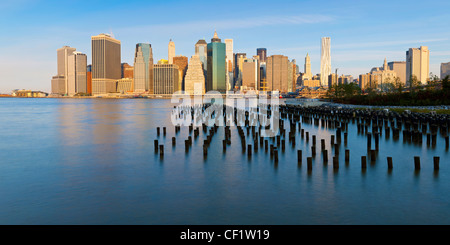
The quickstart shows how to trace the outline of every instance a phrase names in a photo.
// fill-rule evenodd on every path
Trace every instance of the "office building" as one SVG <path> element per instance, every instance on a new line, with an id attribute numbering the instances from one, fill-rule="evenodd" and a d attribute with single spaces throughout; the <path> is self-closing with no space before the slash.
<path id="1" fill-rule="evenodd" d="M 450 62 L 446 63 L 441 63 L 440 70 L 440 76 L 441 80 L 446 78 L 446 76 L 450 76 Z"/>
<path id="2" fill-rule="evenodd" d="M 409 81 L 414 75 L 422 84 L 426 84 L 429 78 L 429 51 L 427 46 L 422 46 L 419 48 L 410 48 L 406 53 L 406 79 Z"/>
<path id="3" fill-rule="evenodd" d="M 108 34 L 99 34 L 101 35 L 91 37 L 92 47 L 92 91 L 93 95 L 97 95 L 104 94 L 116 91 L 116 81 L 121 78 L 121 45 L 120 41 L 112 37 Z"/>
<path id="4" fill-rule="evenodd" d="M 265 48 L 257 48 L 257 54 L 259 57 L 259 61 L 262 62 L 266 62 L 267 56 L 267 49 Z"/>
<path id="5" fill-rule="evenodd" d="M 224 40 L 226 47 L 226 74 L 227 90 L 231 90 L 234 86 L 233 64 L 234 57 L 233 52 L 233 39 L 226 39 Z"/>
<path id="6" fill-rule="evenodd" d="M 265 91 L 271 91 L 288 92 L 288 64 L 289 62 L 288 57 L 281 55 L 273 55 L 268 57 L 267 56 L 266 69 L 266 81 L 267 83 Z"/>
<path id="7" fill-rule="evenodd" d="M 121 78 L 134 78 L 134 67 L 130 65 L 127 63 L 122 63 L 121 66 Z"/>
<path id="8" fill-rule="evenodd" d="M 134 92 L 141 93 L 142 93 L 148 90 L 147 83 L 148 69 L 146 69 L 146 65 L 144 56 L 142 48 L 142 46 L 138 45 L 136 45 L 135 57 L 134 62 L 134 79 L 133 83 L 134 83 L 133 89 L 134 87 Z"/>
<path id="9" fill-rule="evenodd" d="M 52 93 L 57 94 L 63 95 L 68 93 L 68 80 L 67 76 L 68 72 L 68 58 L 72 53 L 76 51 L 76 49 L 68 46 L 63 46 L 62 48 L 58 49 L 57 50 L 57 75 L 52 77 L 52 89 Z M 64 81 L 63 83 L 60 81 Z M 54 91 L 53 89 L 54 87 L 55 89 Z"/>
<path id="10" fill-rule="evenodd" d="M 171 38 L 168 45 L 168 64 L 173 64 L 173 57 L 175 57 L 175 44 L 172 40 Z"/>
<path id="11" fill-rule="evenodd" d="M 195 56 L 196 54 L 199 58 L 202 64 L 204 72 L 206 75 L 207 65 L 207 43 L 204 39 L 200 39 L 195 45 Z"/>
<path id="12" fill-rule="evenodd" d="M 394 61 L 388 63 L 389 69 L 395 72 L 397 77 L 399 78 L 401 83 L 404 85 L 405 85 L 407 80 L 406 77 L 406 62 L 404 61 Z"/>
<path id="13" fill-rule="evenodd" d="M 178 66 L 173 64 L 157 64 L 153 66 L 154 78 L 154 94 L 168 95 L 172 95 L 174 92 L 182 90 L 181 85 L 179 81 L 179 73 Z"/>
<path id="14" fill-rule="evenodd" d="M 188 57 L 180 55 L 173 57 L 173 64 L 178 66 L 179 74 L 179 81 L 182 86 L 181 87 L 184 91 L 184 79 L 186 72 L 188 64 Z"/>
<path id="15" fill-rule="evenodd" d="M 239 88 L 242 84 L 242 69 L 243 63 L 246 58 L 246 53 L 238 53 L 234 54 L 234 79 L 235 83 L 234 84 L 235 88 Z"/>
<path id="16" fill-rule="evenodd" d="M 330 38 L 328 37 L 324 37 L 322 38 L 321 47 L 321 66 L 320 70 L 321 84 L 324 88 L 328 86 L 328 77 L 331 73 L 331 57 Z"/>
<path id="17" fill-rule="evenodd" d="M 311 64 L 310 57 L 308 53 L 307 52 L 307 56 L 305 57 L 304 74 L 302 75 L 302 79 L 305 80 L 310 80 L 312 79 Z"/>
<path id="18" fill-rule="evenodd" d="M 76 94 L 87 94 L 87 75 L 86 71 L 87 65 L 87 55 L 80 52 L 74 52 L 68 57 L 68 61 L 67 88 L 67 95 L 72 96 Z"/>
<path id="19" fill-rule="evenodd" d="M 224 92 L 227 90 L 226 85 L 226 48 L 225 43 L 222 43 L 218 36 L 216 31 L 211 41 L 211 42 L 207 44 L 207 74 L 206 91 L 213 91 Z"/>
<path id="20" fill-rule="evenodd" d="M 205 93 L 205 81 L 204 72 L 203 68 L 202 63 L 198 55 L 192 55 L 190 61 L 189 61 L 185 77 L 185 83 L 184 90 L 191 95 L 201 95 Z M 199 90 L 200 91 L 195 90 L 196 86 L 198 86 Z"/>
<path id="21" fill-rule="evenodd" d="M 54 94 L 62 95 L 66 94 L 66 77 L 63 75 L 55 75 L 57 76 L 53 76 L 51 80 L 51 93 Z"/>
<path id="22" fill-rule="evenodd" d="M 86 69 L 87 77 L 87 94 L 92 95 L 92 65 L 88 65 Z"/>
<path id="23" fill-rule="evenodd" d="M 245 59 L 242 65 L 242 83 L 241 90 L 258 90 L 259 80 L 259 75 L 260 71 L 259 66 L 259 60 L 254 58 L 252 59 Z"/>

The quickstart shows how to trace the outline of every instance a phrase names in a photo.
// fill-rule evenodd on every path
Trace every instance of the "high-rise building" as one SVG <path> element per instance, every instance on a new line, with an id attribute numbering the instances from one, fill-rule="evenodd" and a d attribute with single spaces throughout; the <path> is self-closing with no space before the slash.
<path id="1" fill-rule="evenodd" d="M 259 66 L 259 61 L 260 60 L 252 58 L 254 59 L 245 59 L 242 66 L 242 84 L 241 89 L 248 90 L 258 90 L 259 82 L 259 75 L 260 71 Z"/>
<path id="2" fill-rule="evenodd" d="M 87 93 L 87 76 L 86 72 L 87 64 L 87 55 L 80 52 L 73 52 L 68 58 L 68 68 L 67 81 L 68 79 L 67 93 L 70 97 L 78 93 Z"/>
<path id="3" fill-rule="evenodd" d="M 305 58 L 304 72 L 303 76 L 303 80 L 308 80 L 312 79 L 311 64 L 310 57 L 308 53 L 307 52 L 307 56 Z"/>
<path id="4" fill-rule="evenodd" d="M 148 69 L 147 71 L 146 66 L 145 59 L 143 53 L 142 46 L 138 45 L 136 45 L 135 57 L 134 62 L 134 70 L 135 68 L 134 75 L 134 85 L 133 87 L 135 92 L 142 93 L 149 89 L 146 86 L 146 77 L 148 73 Z"/>
<path id="5" fill-rule="evenodd" d="M 390 69 L 391 70 L 395 72 L 397 77 L 399 78 L 401 83 L 404 84 L 406 84 L 407 79 L 406 78 L 406 62 L 404 61 L 392 61 L 394 62 L 389 62 L 388 65 Z"/>
<path id="6" fill-rule="evenodd" d="M 181 89 L 184 89 L 184 79 L 186 72 L 188 64 L 188 57 L 180 55 L 173 57 L 173 64 L 178 66 L 179 74 L 179 81 L 181 85 Z"/>
<path id="7" fill-rule="evenodd" d="M 440 72 L 440 77 L 441 79 L 445 79 L 446 76 L 450 76 L 450 62 L 446 63 L 441 63 Z"/>
<path id="8" fill-rule="evenodd" d="M 151 93 L 151 90 L 153 82 L 153 57 L 151 44 L 147 43 L 137 43 L 135 49 L 134 72 L 134 85 L 133 87 L 136 92 L 143 92 L 147 91 Z"/>
<path id="9" fill-rule="evenodd" d="M 242 69 L 243 63 L 246 58 L 246 53 L 238 53 L 234 54 L 234 77 L 235 82 L 234 86 L 236 87 L 240 87 L 242 84 Z"/>
<path id="10" fill-rule="evenodd" d="M 328 86 L 328 77 L 331 73 L 331 57 L 330 38 L 328 37 L 324 37 L 322 38 L 321 49 L 321 68 L 320 72 L 321 84 L 324 88 Z"/>
<path id="11" fill-rule="evenodd" d="M 121 45 L 120 41 L 112 37 L 108 34 L 99 34 L 101 35 L 91 37 L 92 47 L 92 91 L 93 95 L 105 94 L 116 91 L 116 81 L 121 78 Z"/>
<path id="12" fill-rule="evenodd" d="M 202 64 L 198 55 L 193 55 L 190 60 L 188 66 L 185 77 L 185 86 L 184 90 L 191 95 L 201 95 L 205 93 L 205 79 Z M 195 86 L 199 86 L 200 90 L 201 91 L 195 91 Z"/>
<path id="13" fill-rule="evenodd" d="M 92 65 L 88 65 L 86 69 L 87 75 L 87 94 L 92 95 Z"/>
<path id="14" fill-rule="evenodd" d="M 234 81 L 233 70 L 233 62 L 234 58 L 233 53 L 233 39 L 226 39 L 224 40 L 226 47 L 226 74 L 227 90 L 231 90 L 233 88 L 234 84 L 233 79 Z"/>
<path id="15" fill-rule="evenodd" d="M 67 76 L 68 72 L 68 58 L 72 53 L 76 51 L 76 49 L 68 46 L 63 46 L 62 48 L 58 49 L 57 50 L 57 75 L 52 78 L 52 81 L 55 81 L 55 87 L 52 83 L 52 88 L 54 87 L 57 90 L 54 91 L 52 90 L 52 93 L 63 94 L 67 94 L 68 92 L 68 80 Z M 60 79 L 64 79 L 64 83 L 62 84 Z"/>
<path id="16" fill-rule="evenodd" d="M 130 65 L 127 63 L 122 63 L 121 66 L 121 78 L 129 78 L 133 79 L 134 77 L 134 67 Z"/>
<path id="17" fill-rule="evenodd" d="M 259 75 L 260 79 L 258 87 L 258 90 L 263 91 L 268 91 L 266 76 L 266 62 L 260 62 L 260 68 Z"/>
<path id="18" fill-rule="evenodd" d="M 267 91 L 271 91 L 288 92 L 288 64 L 289 62 L 288 57 L 281 55 L 274 55 L 267 57 L 266 67 L 266 71 Z"/>
<path id="19" fill-rule="evenodd" d="M 226 92 L 227 89 L 226 84 L 226 48 L 225 43 L 222 43 L 218 36 L 216 31 L 211 41 L 211 42 L 207 44 L 207 75 L 206 90 L 211 91 Z"/>
<path id="20" fill-rule="evenodd" d="M 64 75 L 55 75 L 57 76 L 53 76 L 51 80 L 51 88 L 52 94 L 62 95 L 66 94 L 65 90 L 66 86 L 65 84 L 66 78 Z"/>
<path id="21" fill-rule="evenodd" d="M 181 91 L 181 85 L 179 81 L 179 73 L 178 66 L 173 64 L 157 64 L 153 66 L 154 78 L 154 94 L 170 95 L 177 91 Z"/>
<path id="22" fill-rule="evenodd" d="M 195 45 L 195 55 L 197 55 L 202 63 L 203 68 L 206 75 L 207 65 L 207 44 L 205 40 L 204 39 L 200 39 Z"/>
<path id="23" fill-rule="evenodd" d="M 175 57 L 175 44 L 172 40 L 171 38 L 168 45 L 168 62 L 169 64 L 173 64 L 173 57 Z"/>
<path id="24" fill-rule="evenodd" d="M 429 77 L 429 51 L 427 46 L 422 46 L 419 48 L 410 48 L 406 53 L 406 79 L 409 81 L 414 76 L 423 84 L 425 84 Z"/>
<path id="25" fill-rule="evenodd" d="M 262 62 L 266 62 L 267 56 L 267 49 L 265 48 L 257 48 L 257 54 L 259 57 L 259 61 Z"/>

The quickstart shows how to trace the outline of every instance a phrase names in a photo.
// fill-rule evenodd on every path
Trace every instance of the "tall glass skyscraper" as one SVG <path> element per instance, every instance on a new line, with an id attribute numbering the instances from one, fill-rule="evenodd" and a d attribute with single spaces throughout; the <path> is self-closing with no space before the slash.
<path id="1" fill-rule="evenodd" d="M 207 91 L 216 91 L 224 93 L 227 89 L 226 82 L 226 47 L 225 43 L 222 43 L 218 37 L 215 31 L 214 36 L 211 40 L 211 43 L 207 43 L 207 80 L 206 85 Z"/>
<path id="2" fill-rule="evenodd" d="M 321 47 L 321 63 L 320 78 L 321 84 L 324 88 L 328 86 L 328 78 L 331 73 L 331 59 L 330 42 L 330 38 L 328 37 L 324 37 L 322 38 Z"/>

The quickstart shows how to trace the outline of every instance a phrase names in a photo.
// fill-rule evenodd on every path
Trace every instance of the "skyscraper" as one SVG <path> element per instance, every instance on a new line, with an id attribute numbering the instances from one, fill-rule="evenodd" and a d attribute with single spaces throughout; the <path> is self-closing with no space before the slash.
<path id="1" fill-rule="evenodd" d="M 141 93 L 146 91 L 146 66 L 142 49 L 142 46 L 140 46 L 136 45 L 135 57 L 134 62 L 134 92 L 141 92 Z"/>
<path id="2" fill-rule="evenodd" d="M 93 95 L 105 94 L 111 92 L 116 92 L 116 81 L 121 78 L 121 45 L 120 41 L 112 37 L 108 34 L 99 34 L 101 35 L 91 37 L 92 47 L 92 91 Z"/>
<path id="3" fill-rule="evenodd" d="M 404 61 L 392 61 L 394 62 L 389 62 L 388 65 L 390 69 L 391 70 L 395 72 L 397 77 L 400 78 L 400 81 L 403 85 L 406 84 L 407 79 L 406 78 L 406 62 Z"/>
<path id="4" fill-rule="evenodd" d="M 154 94 L 170 95 L 177 91 L 181 91 L 181 85 L 179 82 L 179 73 L 178 66 L 173 64 L 157 64 L 153 66 L 154 78 Z"/>
<path id="5" fill-rule="evenodd" d="M 151 44 L 147 43 L 138 43 L 135 50 L 134 77 L 134 90 L 137 92 L 141 92 L 150 91 L 152 86 L 153 80 L 153 76 L 152 72 L 153 66 L 153 60 L 152 49 Z"/>
<path id="6" fill-rule="evenodd" d="M 429 77 L 429 51 L 427 46 L 422 46 L 419 48 L 410 48 L 406 53 L 406 78 L 408 82 L 414 75 L 422 84 L 425 84 Z"/>
<path id="7" fill-rule="evenodd" d="M 211 43 L 207 43 L 207 76 L 206 91 L 212 91 L 225 92 L 227 88 L 226 85 L 226 48 L 225 43 L 222 43 L 218 37 L 216 31 L 212 39 L 211 38 Z"/>
<path id="8" fill-rule="evenodd" d="M 191 95 L 196 95 L 200 94 L 200 95 L 205 93 L 205 79 L 202 64 L 198 56 L 199 55 L 193 55 L 190 60 L 188 66 L 185 77 L 185 86 L 184 90 Z M 195 91 L 195 85 L 200 86 L 201 90 L 199 91 Z"/>
<path id="9" fill-rule="evenodd" d="M 178 66 L 179 74 L 179 81 L 181 85 L 181 89 L 183 89 L 184 83 L 184 79 L 186 71 L 188 64 L 188 57 L 180 55 L 173 57 L 173 64 Z"/>
<path id="10" fill-rule="evenodd" d="M 202 63 L 203 68 L 206 75 L 207 65 L 207 44 L 205 40 L 204 39 L 200 39 L 195 45 L 195 55 L 197 55 Z"/>
<path id="11" fill-rule="evenodd" d="M 168 45 L 168 62 L 169 64 L 173 64 L 173 57 L 175 57 L 175 44 L 172 40 L 171 38 Z"/>
<path id="12" fill-rule="evenodd" d="M 266 73 L 267 91 L 271 91 L 288 92 L 288 64 L 289 62 L 288 57 L 281 55 L 274 55 L 267 57 L 266 68 Z"/>
<path id="13" fill-rule="evenodd" d="M 330 38 L 328 37 L 324 37 L 322 38 L 321 53 L 321 65 L 320 76 L 321 84 L 324 88 L 328 86 L 328 77 L 331 73 L 331 57 L 330 42 Z"/>
<path id="14" fill-rule="evenodd" d="M 242 84 L 242 69 L 243 63 L 246 58 L 246 53 L 236 53 L 234 56 L 234 65 L 235 87 L 240 87 Z"/>
<path id="15" fill-rule="evenodd" d="M 68 79 L 67 93 L 70 97 L 78 93 L 87 93 L 87 72 L 86 74 L 87 66 L 87 55 L 80 52 L 73 52 L 68 58 L 68 66 L 67 81 Z"/>
<path id="16" fill-rule="evenodd" d="M 68 58 L 72 53 L 76 51 L 76 49 L 68 46 L 63 46 L 62 48 L 58 49 L 57 50 L 57 76 L 54 78 L 59 77 L 58 80 L 53 80 L 60 86 L 54 86 L 59 88 L 57 93 L 62 94 L 67 94 L 68 92 Z M 60 82 L 63 81 L 60 79 L 64 79 L 64 83 Z"/>
<path id="17" fill-rule="evenodd" d="M 440 77 L 441 79 L 445 79 L 446 76 L 450 76 L 450 62 L 446 63 L 441 63 L 440 72 Z"/>
<path id="18" fill-rule="evenodd" d="M 303 80 L 311 80 L 312 78 L 311 65 L 310 61 L 310 57 L 308 53 L 307 52 L 307 56 L 305 58 L 304 72 L 303 76 Z"/>
<path id="19" fill-rule="evenodd" d="M 259 67 L 259 63 L 258 59 L 252 58 L 254 59 L 245 59 L 242 66 L 242 87 L 246 89 L 247 90 L 258 90 L 259 80 L 259 71 L 260 73 Z"/>
<path id="20" fill-rule="evenodd" d="M 233 39 L 226 39 L 224 40 L 226 47 L 226 74 L 227 90 L 231 90 L 234 84 L 233 81 L 233 59 L 234 61 L 233 52 Z"/>
<path id="21" fill-rule="evenodd" d="M 88 65 L 86 70 L 87 74 L 87 94 L 93 95 L 92 94 L 92 65 Z"/>
<path id="22" fill-rule="evenodd" d="M 260 62 L 266 62 L 267 56 L 267 52 L 266 48 L 257 48 L 257 54 L 259 57 Z"/>

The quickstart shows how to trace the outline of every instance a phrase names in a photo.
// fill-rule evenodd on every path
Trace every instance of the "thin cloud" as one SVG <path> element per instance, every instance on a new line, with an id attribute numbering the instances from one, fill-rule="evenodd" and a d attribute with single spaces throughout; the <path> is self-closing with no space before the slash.
<path id="1" fill-rule="evenodd" d="M 171 33 L 178 31 L 189 32 L 208 29 L 218 29 L 222 30 L 229 29 L 240 29 L 260 27 L 265 26 L 288 25 L 296 25 L 320 23 L 333 21 L 335 17 L 323 15 L 304 15 L 300 16 L 269 16 L 254 18 L 232 19 L 212 21 L 208 20 L 202 20 L 187 22 L 164 24 L 158 24 L 135 27 L 129 27 L 117 29 L 115 30 L 122 33 L 154 31 L 163 32 L 167 31 Z"/>

